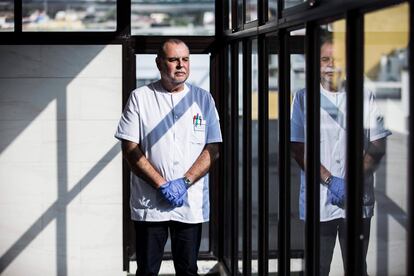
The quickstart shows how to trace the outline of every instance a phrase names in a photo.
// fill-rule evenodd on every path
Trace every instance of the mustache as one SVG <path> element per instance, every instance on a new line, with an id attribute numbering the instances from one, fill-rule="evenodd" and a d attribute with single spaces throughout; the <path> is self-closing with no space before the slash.
<path id="1" fill-rule="evenodd" d="M 327 68 L 323 68 L 322 71 L 324 73 L 341 73 L 342 71 L 342 69 L 341 68 L 325 67 Z"/>

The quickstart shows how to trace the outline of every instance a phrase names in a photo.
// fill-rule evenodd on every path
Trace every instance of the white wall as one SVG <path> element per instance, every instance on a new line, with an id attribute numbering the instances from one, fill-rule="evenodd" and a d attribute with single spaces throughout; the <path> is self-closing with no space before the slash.
<path id="1" fill-rule="evenodd" d="M 0 275 L 24 275 L 122 275 L 122 195 L 122 179 L 120 147 L 113 135 L 121 112 L 122 100 L 122 49 L 120 45 L 104 46 L 0 46 Z"/>

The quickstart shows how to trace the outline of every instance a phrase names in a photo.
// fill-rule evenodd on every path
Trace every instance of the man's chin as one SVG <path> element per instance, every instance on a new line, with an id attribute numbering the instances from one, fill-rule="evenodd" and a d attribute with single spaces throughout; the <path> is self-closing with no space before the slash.
<path id="1" fill-rule="evenodd" d="M 186 83 L 184 82 L 188 79 L 186 78 L 182 79 L 174 79 L 173 82 L 175 85 L 180 85 L 184 83 Z"/>

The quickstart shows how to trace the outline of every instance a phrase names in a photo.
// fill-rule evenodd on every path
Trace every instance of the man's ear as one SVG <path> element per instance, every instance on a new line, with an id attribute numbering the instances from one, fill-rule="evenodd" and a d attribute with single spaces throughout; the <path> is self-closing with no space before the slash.
<path id="1" fill-rule="evenodd" d="M 156 57 L 155 62 L 156 60 L 156 65 L 159 71 L 161 71 L 161 61 L 159 57 Z"/>

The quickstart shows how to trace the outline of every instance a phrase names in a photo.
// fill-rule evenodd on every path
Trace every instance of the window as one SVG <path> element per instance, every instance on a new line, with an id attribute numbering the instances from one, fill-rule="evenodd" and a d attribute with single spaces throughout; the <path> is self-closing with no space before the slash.
<path id="1" fill-rule="evenodd" d="M 136 35 L 214 35 L 215 31 L 215 17 L 214 12 L 215 8 L 215 4 L 214 0 L 175 0 L 171 1 L 163 0 L 132 0 L 131 29 L 131 34 Z"/>
<path id="2" fill-rule="evenodd" d="M 97 0 L 87 1 L 66 1 L 53 0 L 35 1 L 23 0 L 23 17 L 22 19 L 23 31 L 115 31 L 116 27 L 116 0 L 101 1 Z"/>
<path id="3" fill-rule="evenodd" d="M 10 0 L 0 0 L 0 32 L 5 31 L 13 31 L 14 29 L 14 1 Z"/>

